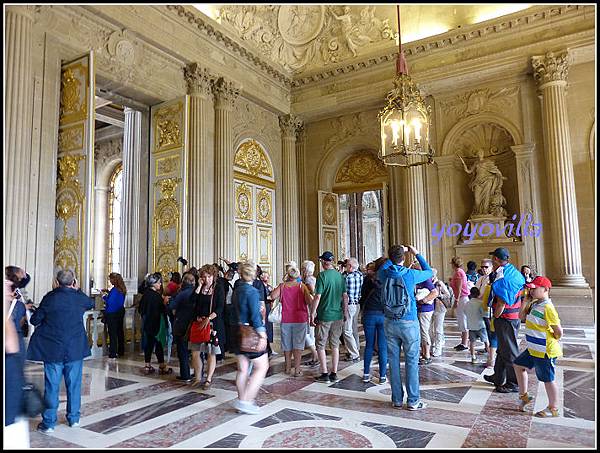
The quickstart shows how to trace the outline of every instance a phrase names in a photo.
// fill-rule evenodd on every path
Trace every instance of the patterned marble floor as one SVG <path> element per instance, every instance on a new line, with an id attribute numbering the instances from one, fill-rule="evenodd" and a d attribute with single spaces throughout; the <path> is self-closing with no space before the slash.
<path id="1" fill-rule="evenodd" d="M 493 387 L 483 380 L 483 374 L 492 374 L 492 369 L 470 364 L 468 352 L 455 352 L 452 348 L 459 340 L 455 320 L 446 320 L 446 345 L 443 356 L 420 368 L 421 397 L 430 405 L 425 410 L 412 412 L 391 407 L 389 384 L 378 385 L 378 365 L 374 361 L 372 383 L 362 383 L 362 363 L 341 362 L 338 383 L 324 384 L 313 381 L 318 369 L 305 368 L 305 376 L 294 378 L 285 374 L 282 355 L 273 356 L 268 374 L 257 399 L 262 413 L 255 415 L 237 414 L 230 404 L 237 396 L 235 388 L 235 359 L 231 355 L 217 368 L 212 388 L 205 392 L 175 380 L 178 361 L 174 357 L 170 364 L 176 373 L 170 376 L 144 376 L 141 372 L 143 356 L 136 353 L 110 364 L 106 358 L 86 360 L 84 364 L 81 428 L 68 428 L 65 419 L 66 396 L 63 383 L 58 426 L 53 434 L 41 434 L 34 430 L 42 417 L 30 420 L 31 448 L 319 448 L 494 448 L 594 448 L 596 435 L 595 400 L 595 333 L 593 329 L 571 327 L 566 329 L 563 344 L 565 356 L 559 362 L 556 379 L 560 387 L 561 417 L 553 419 L 540 419 L 518 411 L 516 394 L 492 393 Z M 530 372 L 530 392 L 536 396 L 534 411 L 547 407 L 547 399 L 542 385 Z M 43 389 L 43 368 L 37 364 L 28 364 L 26 372 L 28 378 Z"/>

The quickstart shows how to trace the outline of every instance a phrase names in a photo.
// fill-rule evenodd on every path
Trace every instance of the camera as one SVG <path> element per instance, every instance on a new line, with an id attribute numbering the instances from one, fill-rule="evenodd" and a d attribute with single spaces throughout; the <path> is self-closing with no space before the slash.
<path id="1" fill-rule="evenodd" d="M 178 256 L 177 262 L 181 262 L 183 266 L 185 266 L 189 263 L 188 262 L 187 260 L 180 256 L 179 258 Z"/>

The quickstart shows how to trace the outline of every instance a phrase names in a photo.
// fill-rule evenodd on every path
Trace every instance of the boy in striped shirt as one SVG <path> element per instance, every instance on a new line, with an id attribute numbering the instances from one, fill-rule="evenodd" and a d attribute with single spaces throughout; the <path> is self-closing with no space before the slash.
<path id="1" fill-rule="evenodd" d="M 558 387 L 555 381 L 555 372 L 556 358 L 562 356 L 561 346 L 558 340 L 562 337 L 562 329 L 558 314 L 549 297 L 549 290 L 552 285 L 550 279 L 538 275 L 532 282 L 525 285 L 529 290 L 528 302 L 524 306 L 520 313 L 521 320 L 526 322 L 526 331 L 527 349 L 520 354 L 514 361 L 514 367 L 520 391 L 519 396 L 521 410 L 525 411 L 527 405 L 534 399 L 527 394 L 528 380 L 527 369 L 535 368 L 536 376 L 540 381 L 544 382 L 549 401 L 548 407 L 534 414 L 538 417 L 558 417 Z"/>

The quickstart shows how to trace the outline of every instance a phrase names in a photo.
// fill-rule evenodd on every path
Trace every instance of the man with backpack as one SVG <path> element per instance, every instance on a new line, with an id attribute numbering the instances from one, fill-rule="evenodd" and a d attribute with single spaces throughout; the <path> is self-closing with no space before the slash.
<path id="1" fill-rule="evenodd" d="M 420 400 L 419 385 L 419 374 L 420 334 L 415 295 L 415 285 L 431 278 L 433 274 L 428 263 L 413 246 L 407 246 L 408 250 L 413 253 L 420 264 L 422 270 L 409 269 L 403 266 L 406 249 L 401 245 L 392 245 L 388 251 L 388 259 L 381 267 L 378 272 L 378 277 L 382 285 L 382 295 L 384 310 L 384 328 L 386 336 L 390 367 L 390 377 L 392 392 L 392 407 L 402 408 L 404 395 L 400 365 L 400 348 L 404 350 L 405 362 L 407 401 L 407 409 L 412 411 L 426 408 L 427 404 Z"/>

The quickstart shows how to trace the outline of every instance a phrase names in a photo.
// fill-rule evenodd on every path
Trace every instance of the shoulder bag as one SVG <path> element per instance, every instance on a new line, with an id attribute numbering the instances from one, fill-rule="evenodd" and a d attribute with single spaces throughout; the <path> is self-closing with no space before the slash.
<path id="1" fill-rule="evenodd" d="M 239 346 L 240 352 L 251 353 L 255 353 L 264 352 L 267 346 L 266 338 L 262 337 L 255 329 L 254 327 L 248 324 L 239 324 Z M 239 318 L 239 308 L 236 304 L 236 309 L 238 313 L 238 320 Z"/>
<path id="2" fill-rule="evenodd" d="M 200 321 L 195 320 L 194 319 L 190 325 L 189 340 L 192 343 L 208 343 L 211 338 L 211 325 L 209 317 L 203 317 Z M 213 300 L 214 296 L 214 287 L 211 296 L 211 301 L 209 311 L 209 316 L 212 311 Z"/>

